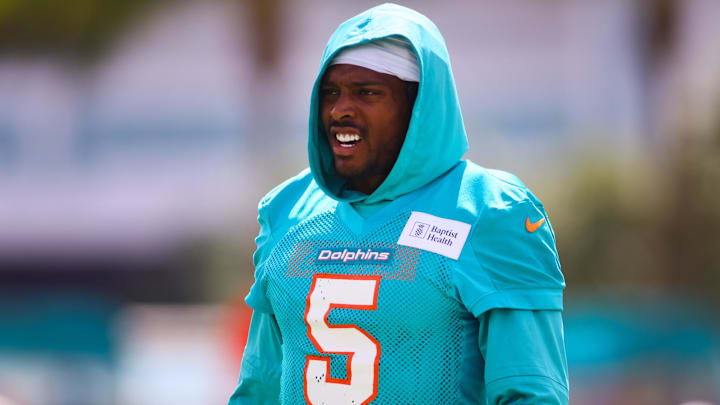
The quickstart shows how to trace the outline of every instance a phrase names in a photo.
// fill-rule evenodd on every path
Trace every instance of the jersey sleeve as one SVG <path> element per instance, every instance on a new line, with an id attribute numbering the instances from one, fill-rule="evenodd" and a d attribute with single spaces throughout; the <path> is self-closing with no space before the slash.
<path id="1" fill-rule="evenodd" d="M 271 226 L 267 216 L 267 210 L 265 201 L 261 201 L 258 208 L 258 221 L 260 225 L 259 235 L 255 238 L 256 250 L 253 256 L 253 263 L 255 270 L 254 276 L 255 280 L 245 300 L 248 305 L 256 311 L 268 313 L 273 313 L 272 307 L 265 294 L 265 273 L 263 267 L 274 245 Z"/>
<path id="2" fill-rule="evenodd" d="M 486 312 L 479 320 L 479 349 L 485 360 L 485 375 L 487 404 L 516 404 L 567 405 L 569 397 L 567 363 L 564 342 L 561 312 L 550 310 L 535 311 L 506 309 L 496 309 Z"/>
<path id="3" fill-rule="evenodd" d="M 539 201 L 529 198 L 518 201 L 513 201 L 501 206 L 494 206 L 486 208 L 474 226 L 466 248 L 470 248 L 476 262 L 472 265 L 458 266 L 454 272 L 454 283 L 461 300 L 476 317 L 493 308 L 503 308 L 533 310 L 562 310 L 562 292 L 565 286 L 555 245 L 555 238 L 548 217 Z"/>
<path id="4" fill-rule="evenodd" d="M 282 342 L 281 335 L 276 321 L 273 315 L 261 312 L 253 312 L 247 341 L 243 357 L 239 381 L 236 389 L 229 400 L 229 405 L 280 405 L 279 397 L 281 372 L 282 352 L 281 348 Z"/>

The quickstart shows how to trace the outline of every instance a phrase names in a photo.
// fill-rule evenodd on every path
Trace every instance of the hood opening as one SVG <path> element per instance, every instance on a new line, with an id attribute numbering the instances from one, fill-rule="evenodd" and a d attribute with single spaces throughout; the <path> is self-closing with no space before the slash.
<path id="1" fill-rule="evenodd" d="M 468 145 L 449 58 L 444 40 L 436 26 L 422 14 L 408 8 L 392 4 L 385 4 L 366 11 L 341 24 L 328 41 L 312 92 L 309 125 L 308 151 L 310 167 L 316 183 L 331 197 L 340 201 L 371 205 L 396 199 L 429 183 L 457 164 L 467 150 Z M 401 37 L 409 41 L 415 51 L 419 67 L 419 84 L 405 139 L 397 159 L 390 172 L 377 189 L 369 195 L 347 189 L 344 179 L 335 172 L 331 148 L 325 136 L 319 114 L 319 87 L 323 76 L 333 58 L 346 48 L 388 37 Z"/>

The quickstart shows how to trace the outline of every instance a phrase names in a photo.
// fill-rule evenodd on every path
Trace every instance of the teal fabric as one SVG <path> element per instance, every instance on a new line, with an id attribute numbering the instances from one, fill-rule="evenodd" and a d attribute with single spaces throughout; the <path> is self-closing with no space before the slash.
<path id="1" fill-rule="evenodd" d="M 238 387 L 231 397 L 229 403 L 233 405 L 270 405 L 279 404 L 279 393 L 281 373 L 282 351 L 281 353 L 282 338 L 276 322 L 272 315 L 257 311 L 253 313 L 246 346 L 243 357 Z"/>
<path id="2" fill-rule="evenodd" d="M 22 291 L 5 288 L 0 295 L 0 355 L 14 355 L 27 353 L 54 356 L 81 357 L 109 363 L 115 362 L 116 342 L 113 325 L 117 318 L 120 308 L 118 303 L 101 296 L 77 292 Z"/>
<path id="3" fill-rule="evenodd" d="M 313 88 L 309 120 L 309 137 L 308 148 L 310 168 L 317 183 L 324 192 L 338 200 L 364 205 L 370 205 L 386 200 L 393 200 L 402 195 L 418 189 L 453 167 L 469 148 L 447 49 L 444 40 L 436 26 L 424 16 L 410 9 L 392 4 L 384 4 L 362 13 L 340 25 L 329 41 L 322 56 L 321 67 Z M 319 88 L 323 74 L 330 61 L 341 49 L 389 36 L 401 36 L 409 40 L 416 50 L 420 67 L 420 84 L 406 138 L 395 165 L 386 179 L 372 194 L 346 193 L 343 180 L 335 174 L 330 147 L 322 131 L 319 116 Z"/>
<path id="4" fill-rule="evenodd" d="M 360 237 L 376 230 L 399 212 L 410 210 L 425 212 L 436 216 L 458 220 L 473 225 L 469 239 L 454 267 L 452 278 L 458 297 L 476 317 L 493 308 L 511 308 L 533 310 L 562 310 L 562 291 L 565 286 L 555 245 L 555 236 L 542 203 L 514 176 L 504 172 L 482 168 L 469 161 L 460 161 L 453 169 L 417 190 L 399 197 L 368 217 L 362 217 L 351 204 L 329 198 L 318 186 L 309 172 L 305 170 L 274 189 L 259 204 L 261 231 L 256 241 L 258 248 L 254 257 L 256 281 L 264 278 L 263 264 L 275 245 L 287 232 L 305 219 L 333 209 L 348 228 Z M 255 309 L 266 312 L 273 312 L 262 288 L 262 283 L 255 282 L 246 301 Z M 536 222 L 544 218 L 545 222 L 537 231 L 530 233 L 525 228 L 526 219 Z"/>
<path id="5" fill-rule="evenodd" d="M 527 404 L 540 405 L 568 403 L 568 386 L 567 363 L 564 343 L 562 317 L 560 311 L 540 311 L 493 309 L 480 319 L 479 346 L 486 362 L 485 377 L 488 404 Z"/>
<path id="6" fill-rule="evenodd" d="M 296 287 L 310 281 L 299 276 L 285 283 L 282 278 L 291 260 L 298 257 L 297 244 L 305 239 L 356 242 L 374 238 L 378 232 L 386 232 L 381 245 L 398 247 L 398 218 L 407 218 L 413 210 L 470 224 L 470 234 L 457 261 L 427 251 L 418 252 L 418 256 L 442 265 L 416 268 L 419 278 L 437 274 L 439 302 L 420 301 L 431 307 L 452 301 L 463 311 L 461 371 L 455 401 L 462 403 L 514 404 L 527 403 L 567 404 L 567 370 L 562 332 L 562 292 L 565 286 L 555 245 L 555 236 L 542 203 L 514 175 L 481 167 L 462 158 L 468 147 L 447 52 L 439 31 L 427 18 L 407 8 L 385 3 L 342 23 L 327 45 L 312 93 L 308 142 L 310 167 L 272 190 L 258 205 L 261 230 L 256 240 L 257 250 L 253 258 L 256 280 L 245 301 L 255 310 L 239 384 L 229 404 L 280 403 L 278 370 L 288 368 L 288 345 L 280 342 L 293 327 L 303 329 L 302 316 L 308 287 Z M 395 166 L 382 184 L 370 195 L 346 191 L 344 183 L 334 172 L 331 153 L 318 121 L 318 86 L 329 61 L 341 48 L 393 35 L 406 37 L 415 47 L 421 69 L 420 85 L 407 136 Z M 534 233 L 525 229 L 526 219 L 535 222 L 546 220 Z M 397 379 L 390 386 L 404 386 L 401 378 L 385 374 L 380 378 Z M 328 224 L 340 223 L 341 232 L 333 234 Z M 301 370 L 283 378 L 303 378 Z M 423 297 L 409 296 L 406 302 L 415 302 Z M 381 397 L 371 403 L 391 403 Z M 372 324 L 363 327 L 373 336 Z M 307 225 L 320 221 L 321 227 Z"/>

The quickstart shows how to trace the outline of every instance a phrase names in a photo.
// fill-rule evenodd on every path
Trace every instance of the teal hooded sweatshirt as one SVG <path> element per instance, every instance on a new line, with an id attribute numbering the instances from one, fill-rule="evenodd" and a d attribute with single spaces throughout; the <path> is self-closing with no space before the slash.
<path id="1" fill-rule="evenodd" d="M 568 383 L 561 313 L 564 282 L 555 245 L 555 237 L 541 202 L 512 174 L 483 168 L 461 158 L 469 149 L 448 54 L 441 32 L 428 18 L 410 9 L 385 3 L 360 14 L 341 24 L 328 42 L 312 92 L 308 139 L 309 168 L 273 189 L 259 202 L 260 231 L 254 256 L 255 281 L 245 301 L 254 309 L 238 385 L 230 400 L 230 405 L 316 403 L 339 404 L 565 404 L 568 400 Z M 388 177 L 369 195 L 348 189 L 344 180 L 334 170 L 332 154 L 319 118 L 319 86 L 330 61 L 341 49 L 390 36 L 401 36 L 411 43 L 419 60 L 420 76 L 418 92 L 404 144 Z"/>

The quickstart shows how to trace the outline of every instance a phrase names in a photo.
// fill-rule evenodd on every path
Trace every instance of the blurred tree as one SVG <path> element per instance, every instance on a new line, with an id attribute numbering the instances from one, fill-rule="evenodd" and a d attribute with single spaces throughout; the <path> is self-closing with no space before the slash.
<path id="1" fill-rule="evenodd" d="M 568 201 L 567 211 L 555 221 L 561 258 L 569 287 L 604 288 L 634 292 L 649 289 L 707 299 L 720 309 L 720 297 L 716 292 L 720 284 L 720 98 L 709 112 L 716 125 L 704 125 L 697 122 L 699 116 L 681 103 L 677 105 L 677 115 L 685 118 L 678 127 L 669 129 L 673 136 L 664 143 L 648 143 L 648 149 L 655 149 L 650 160 L 644 161 L 637 155 L 632 162 L 619 162 L 605 156 L 583 157 L 566 181 L 563 198 Z M 643 51 L 647 93 L 645 99 L 653 111 L 661 110 L 652 108 L 661 77 L 656 74 L 666 65 L 678 38 L 680 3 L 676 0 L 641 0 L 640 45 Z M 647 118 L 649 123 L 665 122 L 657 116 Z M 661 128 L 648 128 L 648 133 L 656 132 Z M 661 151 L 657 146 L 662 144 L 667 147 Z"/>
<path id="2" fill-rule="evenodd" d="M 660 107 L 659 103 L 660 99 L 658 91 L 661 87 L 663 68 L 667 66 L 668 58 L 672 53 L 675 41 L 679 31 L 681 8 L 677 0 L 638 0 L 638 22 L 639 54 L 641 67 L 644 71 L 641 76 L 644 83 L 643 87 L 644 91 L 643 104 L 646 125 L 645 132 L 651 141 L 653 137 L 656 142 L 648 143 L 649 148 L 657 144 L 657 136 L 660 131 L 661 120 L 659 115 Z"/>
<path id="3" fill-rule="evenodd" d="M 714 298 L 720 305 L 720 296 L 716 293 L 720 285 L 720 114 L 716 113 L 714 117 L 715 122 L 708 133 L 698 133 L 698 129 L 686 129 L 680 135 L 670 160 L 670 183 L 668 200 L 670 204 L 670 210 L 662 220 L 663 226 L 662 232 L 664 244 L 661 249 L 664 259 L 665 270 L 670 276 L 671 284 Z M 720 108 L 720 98 L 714 105 Z M 690 128 L 692 123 L 687 123 Z"/>
<path id="4" fill-rule="evenodd" d="M 251 35 L 255 61 L 258 72 L 263 73 L 274 69 L 278 64 L 278 58 L 280 53 L 281 47 L 282 30 L 284 26 L 282 22 L 282 0 L 233 0 L 245 3 L 250 20 Z"/>
<path id="5" fill-rule="evenodd" d="M 150 9 L 172 4 L 180 4 L 181 0 L 158 0 L 154 1 L 134 0 L 68 0 L 64 1 L 44 0 L 0 0 L 0 53 L 29 54 L 58 54 L 82 62 L 92 61 L 97 58 L 102 51 L 129 26 L 148 13 Z M 244 32 L 240 34 L 250 36 L 258 72 L 263 72 L 276 67 L 281 46 L 280 41 L 283 26 L 282 21 L 282 0 L 219 0 L 231 2 L 243 7 L 248 20 L 237 24 Z"/>
<path id="6" fill-rule="evenodd" d="M 45 0 L 0 0 L 0 53 L 39 54 L 45 53 L 62 54 L 78 59 L 83 60 L 97 56 L 118 33 L 141 15 L 150 7 L 167 2 L 163 0 L 150 2 L 141 0 L 67 0 L 63 1 Z"/>
<path id="7" fill-rule="evenodd" d="M 631 290 L 638 287 L 657 288 L 663 285 L 662 276 L 658 271 L 659 261 L 656 251 L 658 244 L 655 221 L 664 209 L 657 200 L 658 186 L 655 178 L 648 176 L 639 163 L 631 164 L 608 160 L 606 156 L 585 157 L 573 166 L 577 167 L 565 182 L 563 198 L 565 206 L 552 220 L 558 236 L 558 250 L 569 287 L 585 289 L 603 289 L 607 288 Z"/>
<path id="8" fill-rule="evenodd" d="M 679 11 L 677 0 L 642 0 L 640 3 L 642 11 L 641 16 L 643 22 L 640 26 L 643 31 L 642 38 L 644 41 L 645 56 L 651 65 L 661 61 L 672 46 L 677 30 L 677 20 Z"/>
<path id="9" fill-rule="evenodd" d="M 665 156 L 647 162 L 637 161 L 632 164 L 616 162 L 601 156 L 596 159 L 585 157 L 564 184 L 566 206 L 553 219 L 558 237 L 558 248 L 569 287 L 583 289 L 609 289 L 632 293 L 648 290 L 687 295 L 713 304 L 715 309 L 720 309 L 720 296 L 716 293 L 720 286 L 720 113 L 714 117 L 717 123 L 710 134 L 700 134 L 688 128 Z"/>

